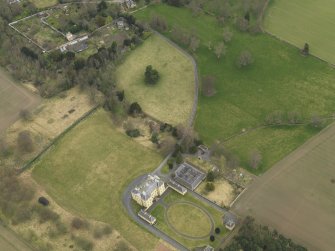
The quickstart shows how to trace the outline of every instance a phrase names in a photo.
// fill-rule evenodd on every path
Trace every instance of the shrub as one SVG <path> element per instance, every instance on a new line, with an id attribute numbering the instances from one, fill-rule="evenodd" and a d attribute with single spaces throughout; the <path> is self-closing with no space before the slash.
<path id="1" fill-rule="evenodd" d="M 211 242 L 215 241 L 215 236 L 213 235 L 210 236 L 210 240 Z"/>
<path id="2" fill-rule="evenodd" d="M 159 142 L 158 133 L 154 133 L 152 134 L 150 139 L 152 143 L 157 144 Z"/>
<path id="3" fill-rule="evenodd" d="M 215 177 L 215 175 L 213 171 L 209 171 L 207 174 L 207 178 L 206 176 L 207 181 L 212 182 L 214 181 Z"/>
<path id="4" fill-rule="evenodd" d="M 31 152 L 34 150 L 33 139 L 32 141 L 31 133 L 29 131 L 25 130 L 25 131 L 20 132 L 18 136 L 17 142 L 19 150 L 22 152 L 30 153 Z"/>
<path id="5" fill-rule="evenodd" d="M 128 246 L 128 244 L 123 241 L 120 241 L 120 243 L 119 241 L 114 249 L 114 251 L 129 251 L 133 250 Z"/>
<path id="6" fill-rule="evenodd" d="M 222 231 L 221 230 L 218 226 L 216 229 L 215 227 L 215 233 L 218 234 Z"/>
<path id="7" fill-rule="evenodd" d="M 89 223 L 85 220 L 81 219 L 77 217 L 75 217 L 74 219 L 73 217 L 71 224 L 72 228 L 79 230 L 80 229 L 88 229 L 89 227 Z"/>
<path id="8" fill-rule="evenodd" d="M 137 129 L 133 129 L 131 130 L 127 130 L 126 133 L 128 136 L 133 138 L 141 136 L 140 135 L 140 131 Z"/>
<path id="9" fill-rule="evenodd" d="M 42 196 L 43 197 L 39 197 L 38 201 L 41 205 L 46 206 L 50 205 L 49 204 L 48 198 L 47 200 L 46 198 Z"/>
<path id="10" fill-rule="evenodd" d="M 31 120 L 32 119 L 32 115 L 28 110 L 24 109 L 22 110 L 21 110 L 19 115 L 22 120 L 27 121 Z"/>
<path id="11" fill-rule="evenodd" d="M 206 191 L 210 192 L 215 190 L 215 185 L 211 182 L 207 182 L 209 183 L 206 183 L 205 187 Z"/>
<path id="12" fill-rule="evenodd" d="M 103 231 L 104 235 L 110 235 L 111 234 L 113 230 L 111 226 L 107 225 L 103 227 Z"/>
<path id="13" fill-rule="evenodd" d="M 75 236 L 74 241 L 78 247 L 79 247 L 85 251 L 89 251 L 93 250 L 94 245 L 92 241 L 89 240 L 82 237 L 76 237 Z"/>
<path id="14" fill-rule="evenodd" d="M 59 215 L 51 210 L 51 209 L 44 207 L 39 206 L 35 207 L 35 209 L 38 214 L 40 223 L 44 223 L 48 221 L 54 222 L 58 220 L 59 219 Z"/>

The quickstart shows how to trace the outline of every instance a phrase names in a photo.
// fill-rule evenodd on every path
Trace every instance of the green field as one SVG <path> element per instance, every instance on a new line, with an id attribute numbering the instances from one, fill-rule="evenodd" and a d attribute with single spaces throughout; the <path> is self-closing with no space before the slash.
<path id="1" fill-rule="evenodd" d="M 184 123 L 188 120 L 191 113 L 193 102 L 195 89 L 194 76 L 194 69 L 191 60 L 180 51 L 171 45 L 163 39 L 156 35 L 152 35 L 138 48 L 128 56 L 123 64 L 116 71 L 118 85 L 120 89 L 124 89 L 126 97 L 132 102 L 138 102 L 144 111 L 154 117 L 164 122 L 173 124 Z M 154 69 L 157 69 L 160 75 L 160 80 L 156 85 L 152 86 L 145 84 L 144 79 L 144 73 L 147 65 L 152 65 Z"/>
<path id="2" fill-rule="evenodd" d="M 136 177 L 152 170 L 160 163 L 161 157 L 155 152 L 142 146 L 116 130 L 106 111 L 99 110 L 69 132 L 46 153 L 33 169 L 33 176 L 61 206 L 82 216 L 109 223 L 125 238 L 133 245 L 140 250 L 152 250 L 157 242 L 156 238 L 138 226 L 130 219 L 122 205 L 122 194 L 126 186 Z"/>
<path id="3" fill-rule="evenodd" d="M 334 13 L 335 5 L 335 1 L 331 0 L 303 0 L 273 0 L 267 12 L 264 24 L 266 31 L 300 48 L 302 48 L 305 42 L 309 43 L 310 47 L 310 53 L 320 58 L 333 64 L 335 64 L 335 33 L 334 29 L 335 21 Z"/>
<path id="4" fill-rule="evenodd" d="M 180 27 L 197 35 L 201 41 L 201 45 L 194 56 L 198 64 L 200 76 L 211 75 L 217 79 L 216 84 L 217 94 L 211 98 L 200 95 L 196 122 L 195 127 L 204 141 L 209 145 L 216 140 L 223 140 L 242 131 L 263 124 L 266 117 L 276 111 L 281 111 L 286 114 L 295 110 L 308 121 L 312 115 L 331 115 L 335 110 L 335 85 L 334 81 L 335 73 L 334 69 L 328 65 L 312 57 L 304 57 L 300 55 L 300 51 L 294 47 L 286 44 L 266 34 L 252 35 L 236 31 L 232 25 L 227 22 L 226 27 L 222 28 L 214 17 L 203 14 L 194 17 L 191 11 L 185 8 L 177 8 L 164 5 L 153 5 L 135 14 L 139 19 L 148 20 L 157 15 L 164 18 L 170 27 Z M 261 173 L 300 145 L 316 132 L 302 127 L 293 129 L 273 127 L 263 132 L 262 129 L 256 133 L 230 140 L 227 144 L 232 146 L 235 152 L 239 154 L 243 165 L 248 161 L 250 151 L 257 149 L 263 154 L 263 165 L 257 170 L 250 170 L 255 173 Z M 226 55 L 219 61 L 212 51 L 208 49 L 208 43 L 216 44 L 222 40 L 222 33 L 228 27 L 234 33 L 232 41 L 228 43 Z M 242 50 L 250 50 L 255 63 L 242 70 L 236 66 L 236 60 Z M 173 34 L 167 30 L 164 35 L 173 39 Z"/>
<path id="5" fill-rule="evenodd" d="M 188 248 L 191 249 L 209 244 L 214 247 L 218 246 L 227 232 L 222 223 L 222 219 L 223 213 L 217 210 L 209 205 L 202 202 L 188 194 L 183 196 L 172 190 L 163 200 L 163 204 L 159 204 L 153 209 L 152 213 L 157 219 L 156 227 Z M 214 228 L 218 227 L 222 230 L 220 234 L 213 233 L 212 224 L 212 219 L 214 224 Z M 216 237 L 214 242 L 210 242 L 209 237 L 211 233 Z M 184 236 L 179 233 L 181 233 L 187 236 Z M 210 215 L 209 217 L 206 213 Z"/>

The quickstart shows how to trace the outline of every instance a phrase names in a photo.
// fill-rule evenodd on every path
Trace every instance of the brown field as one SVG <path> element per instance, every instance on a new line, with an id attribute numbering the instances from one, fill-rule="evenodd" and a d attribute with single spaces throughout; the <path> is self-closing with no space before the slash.
<path id="1" fill-rule="evenodd" d="M 39 104 L 40 98 L 14 82 L 4 70 L 0 68 L 0 134 L 8 127 L 18 119 L 20 111 L 23 109 L 31 109 Z"/>
<path id="2" fill-rule="evenodd" d="M 271 226 L 288 237 L 312 250 L 333 251 L 335 244 L 335 154 L 335 125 L 333 124 L 298 149 L 273 167 L 273 168 L 254 182 L 233 206 L 234 211 L 242 216 L 249 215 L 254 216 L 260 223 Z"/>
<path id="3" fill-rule="evenodd" d="M 7 251 L 33 251 L 28 246 L 11 231 L 6 228 L 0 224 L 0 250 Z"/>

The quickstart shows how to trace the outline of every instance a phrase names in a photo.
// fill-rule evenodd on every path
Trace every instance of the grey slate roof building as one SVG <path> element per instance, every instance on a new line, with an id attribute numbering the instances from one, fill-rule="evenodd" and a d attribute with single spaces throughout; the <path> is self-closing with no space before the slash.
<path id="1" fill-rule="evenodd" d="M 187 163 L 184 163 L 179 166 L 175 172 L 175 176 L 174 180 L 176 181 L 183 186 L 191 190 L 193 190 L 205 179 L 206 175 L 205 173 L 199 170 L 193 166 Z"/>

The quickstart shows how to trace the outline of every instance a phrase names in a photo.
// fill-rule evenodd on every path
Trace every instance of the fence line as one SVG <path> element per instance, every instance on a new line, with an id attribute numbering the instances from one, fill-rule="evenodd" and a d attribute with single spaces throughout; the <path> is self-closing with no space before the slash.
<path id="1" fill-rule="evenodd" d="M 95 112 L 100 106 L 101 105 L 96 105 L 96 106 L 87 112 L 74 122 L 62 132 L 57 136 L 36 156 L 25 164 L 20 168 L 19 169 L 20 174 L 30 168 L 35 161 L 36 161 L 48 150 L 56 143 L 57 143 L 59 139 L 60 139 L 68 132 L 82 121 Z"/>

